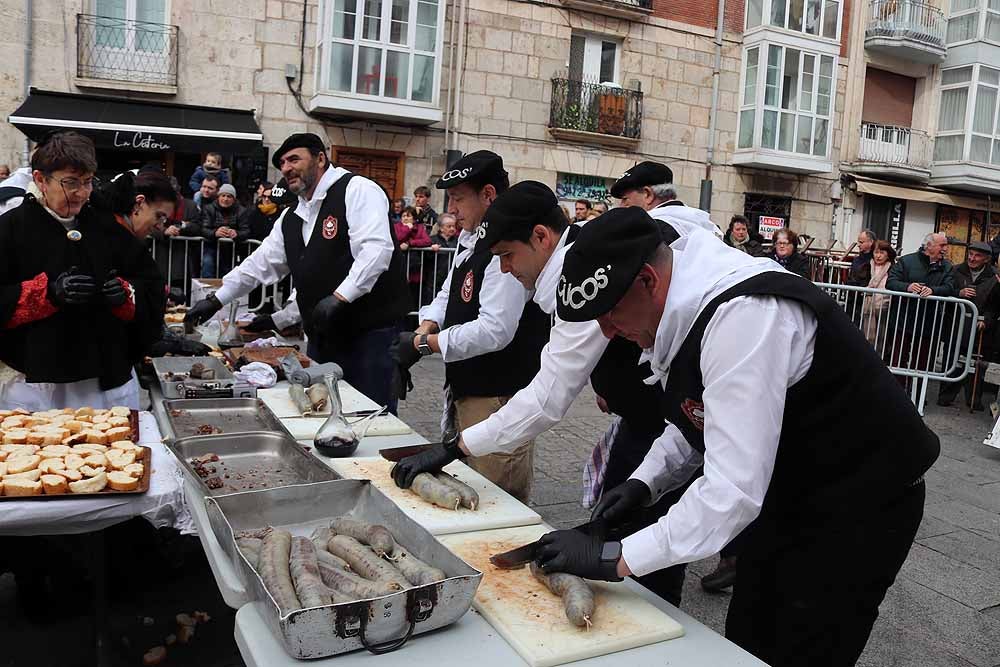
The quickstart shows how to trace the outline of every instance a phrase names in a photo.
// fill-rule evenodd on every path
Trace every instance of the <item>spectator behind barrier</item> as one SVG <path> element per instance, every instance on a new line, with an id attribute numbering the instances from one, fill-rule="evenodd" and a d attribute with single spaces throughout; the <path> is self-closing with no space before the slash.
<path id="1" fill-rule="evenodd" d="M 594 203 L 591 210 L 600 215 L 608 211 L 608 204 L 603 201 L 599 201 Z"/>
<path id="2" fill-rule="evenodd" d="M 754 257 L 759 257 L 765 254 L 763 246 L 763 237 L 757 234 L 751 234 L 749 230 L 749 221 L 745 216 L 737 214 L 732 217 L 723 239 L 726 244 L 747 254 Z"/>
<path id="3" fill-rule="evenodd" d="M 188 184 L 191 191 L 194 195 L 195 202 L 200 204 L 200 200 L 203 195 L 200 192 L 203 181 L 206 176 L 214 176 L 219 179 L 219 184 L 222 185 L 231 182 L 229 170 L 222 168 L 222 154 L 215 152 L 208 152 L 206 156 L 204 164 L 197 167 L 190 178 Z"/>
<path id="4" fill-rule="evenodd" d="M 883 294 L 868 294 L 862 304 L 862 330 L 869 342 L 877 346 L 879 338 L 884 338 L 888 321 L 887 312 L 891 297 Z M 865 253 L 871 256 L 866 272 L 869 277 L 868 282 L 862 286 L 885 290 L 889 272 L 896 259 L 897 254 L 894 248 L 887 241 L 881 240 L 869 244 L 869 250 Z"/>
<path id="5" fill-rule="evenodd" d="M 414 208 L 416 212 L 415 221 L 424 226 L 425 232 L 429 232 L 433 226 L 437 223 L 438 217 L 437 213 L 430 204 L 431 190 L 425 186 L 419 186 L 414 191 Z"/>
<path id="6" fill-rule="evenodd" d="M 406 207 L 406 203 L 404 199 L 401 198 L 392 200 L 392 207 L 389 214 L 390 222 L 394 225 L 400 222 L 402 212 Z"/>
<path id="7" fill-rule="evenodd" d="M 869 229 L 862 229 L 857 238 L 858 255 L 852 261 L 845 284 L 855 286 L 867 286 L 871 276 L 870 271 L 873 252 L 877 239 L 875 233 Z"/>
<path id="8" fill-rule="evenodd" d="M 810 265 L 808 259 L 798 251 L 799 243 L 799 237 L 795 232 L 789 229 L 779 229 L 774 234 L 772 240 L 774 247 L 771 253 L 767 255 L 787 270 L 808 279 L 810 278 Z"/>
<path id="9" fill-rule="evenodd" d="M 222 184 L 218 176 L 208 175 L 202 180 L 202 184 L 199 190 L 195 195 L 194 200 L 199 209 L 202 210 L 209 204 L 215 201 L 217 197 Z"/>
<path id="10" fill-rule="evenodd" d="M 453 253 L 442 253 L 434 257 L 425 257 L 423 268 L 423 285 L 422 292 L 423 298 L 421 303 L 426 304 L 430 303 L 439 290 L 443 287 L 453 257 Z M 431 236 L 431 251 L 437 253 L 443 248 L 457 249 L 458 245 L 458 228 L 455 216 L 450 213 L 442 213 L 439 218 L 438 225 L 438 232 Z"/>
<path id="11" fill-rule="evenodd" d="M 589 200 L 583 199 L 577 199 L 574 205 L 574 221 L 579 222 L 587 220 L 591 210 L 591 204 Z"/>
<path id="12" fill-rule="evenodd" d="M 418 221 L 418 212 L 415 207 L 407 207 L 402 211 L 400 223 L 393 225 L 399 249 L 406 253 L 407 277 L 412 300 L 411 307 L 417 307 L 420 302 L 421 263 L 425 253 L 409 253 L 410 248 L 417 248 L 430 247 L 432 243 L 425 226 Z"/>
<path id="13" fill-rule="evenodd" d="M 234 246 L 230 243 L 228 248 L 219 248 L 218 239 L 223 238 L 239 242 L 243 242 L 250 238 L 250 231 L 247 211 L 236 199 L 236 189 L 230 184 L 225 184 L 220 188 L 218 197 L 214 203 L 203 206 L 201 220 L 201 234 L 206 240 L 203 247 L 201 277 L 206 278 L 217 278 L 217 270 L 224 274 L 232 268 Z M 219 266 L 215 266 L 218 252 Z"/>

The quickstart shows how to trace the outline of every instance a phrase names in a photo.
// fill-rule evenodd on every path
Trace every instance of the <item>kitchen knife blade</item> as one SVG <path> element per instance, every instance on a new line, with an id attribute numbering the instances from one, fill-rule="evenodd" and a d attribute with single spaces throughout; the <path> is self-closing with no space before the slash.
<path id="1" fill-rule="evenodd" d="M 530 543 L 506 552 L 492 555 L 489 560 L 493 565 L 502 569 L 517 569 L 534 560 L 540 539 Z M 609 531 L 606 520 L 602 517 L 574 527 L 573 530 L 589 535 L 593 535 L 605 538 Z"/>
<path id="2" fill-rule="evenodd" d="M 442 444 L 440 443 L 426 443 L 428 444 L 414 445 L 383 449 L 379 450 L 379 455 L 386 460 L 393 462 L 397 462 L 405 458 L 423 452 L 429 448 Z"/>

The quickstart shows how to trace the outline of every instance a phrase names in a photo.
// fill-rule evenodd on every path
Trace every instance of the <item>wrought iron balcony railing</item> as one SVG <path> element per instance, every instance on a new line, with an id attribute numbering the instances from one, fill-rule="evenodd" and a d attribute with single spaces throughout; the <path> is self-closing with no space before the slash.
<path id="1" fill-rule="evenodd" d="M 167 25 L 102 16 L 77 14 L 77 76 L 84 78 L 170 86 L 177 86 L 179 28 L 175 25 Z"/>
<path id="2" fill-rule="evenodd" d="M 867 39 L 878 38 L 905 38 L 936 47 L 943 47 L 945 43 L 946 21 L 942 12 L 936 6 L 916 0 L 872 0 L 870 6 L 871 12 L 865 35 Z"/>
<path id="3" fill-rule="evenodd" d="M 571 130 L 636 140 L 640 139 L 643 95 L 641 91 L 555 77 L 552 81 L 552 90 L 549 128 Z"/>
<path id="4" fill-rule="evenodd" d="M 920 170 L 930 170 L 933 141 L 925 132 L 909 128 L 868 122 L 862 122 L 860 130 L 860 139 L 858 161 L 888 167 L 897 167 Z"/>

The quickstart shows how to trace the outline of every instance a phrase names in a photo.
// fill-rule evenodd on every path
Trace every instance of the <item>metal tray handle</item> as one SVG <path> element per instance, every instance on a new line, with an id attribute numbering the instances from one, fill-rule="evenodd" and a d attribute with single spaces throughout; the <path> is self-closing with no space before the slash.
<path id="1" fill-rule="evenodd" d="M 360 639 L 364 647 L 370 652 L 377 655 L 392 652 L 402 647 L 411 637 L 416 625 L 416 616 L 411 616 L 407 630 L 403 637 L 378 644 L 370 644 L 366 638 L 367 614 L 361 617 Z"/>

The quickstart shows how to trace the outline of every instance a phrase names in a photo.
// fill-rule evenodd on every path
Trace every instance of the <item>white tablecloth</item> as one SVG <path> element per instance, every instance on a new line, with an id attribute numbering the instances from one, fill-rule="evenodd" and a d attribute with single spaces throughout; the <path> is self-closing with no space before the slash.
<path id="1" fill-rule="evenodd" d="M 0 502 L 0 535 L 42 535 L 73 534 L 97 531 L 140 515 L 156 527 L 174 527 L 186 534 L 195 532 L 194 525 L 185 500 L 182 471 L 173 455 L 161 442 L 160 432 L 151 412 L 141 412 L 139 416 L 140 444 L 150 448 L 152 470 L 149 490 L 145 494 L 109 496 L 105 498 L 51 499 Z"/>

